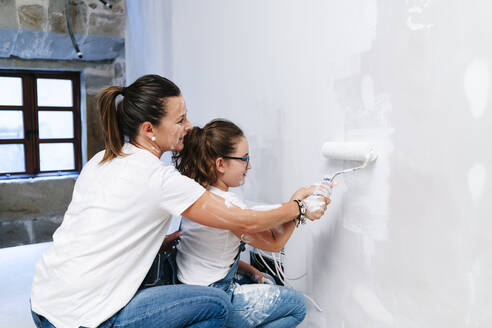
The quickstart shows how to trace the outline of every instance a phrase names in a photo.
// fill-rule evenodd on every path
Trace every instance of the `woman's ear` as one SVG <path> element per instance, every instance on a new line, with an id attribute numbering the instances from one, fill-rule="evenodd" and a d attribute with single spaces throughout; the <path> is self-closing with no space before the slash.
<path id="1" fill-rule="evenodd" d="M 218 157 L 215 162 L 216 166 L 216 168 L 217 172 L 223 174 L 225 171 L 225 161 L 222 157 Z"/>
<path id="2" fill-rule="evenodd" d="M 146 121 L 147 122 L 143 122 L 140 127 L 140 133 L 144 136 L 145 136 L 149 139 L 151 139 L 154 134 L 154 130 L 152 125 L 150 122 Z"/>

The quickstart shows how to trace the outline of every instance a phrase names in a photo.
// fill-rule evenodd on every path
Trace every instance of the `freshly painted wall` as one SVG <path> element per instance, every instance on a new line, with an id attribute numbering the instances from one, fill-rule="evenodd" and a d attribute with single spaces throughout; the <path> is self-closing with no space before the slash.
<path id="1" fill-rule="evenodd" d="M 126 45 L 127 81 L 131 82 L 142 74 L 152 72 L 168 76 L 182 88 L 192 122 L 201 125 L 216 117 L 229 118 L 243 127 L 249 140 L 253 167 L 242 191 L 249 200 L 269 202 L 285 201 L 297 187 L 317 181 L 324 175 L 354 164 L 329 161 L 320 156 L 320 148 L 324 141 L 372 141 L 378 146 L 380 156 L 376 163 L 363 171 L 341 178 L 332 198 L 332 204 L 322 220 L 308 224 L 297 231 L 287 246 L 287 276 L 306 276 L 291 283 L 315 299 L 325 312 L 317 312 L 311 305 L 303 327 L 443 327 L 492 327 L 491 295 L 492 257 L 492 202 L 486 201 L 491 193 L 492 143 L 492 110 L 489 98 L 492 57 L 491 1 L 429 0 L 387 1 L 365 0 L 330 1 L 318 0 L 227 1 L 223 0 L 129 1 Z"/>

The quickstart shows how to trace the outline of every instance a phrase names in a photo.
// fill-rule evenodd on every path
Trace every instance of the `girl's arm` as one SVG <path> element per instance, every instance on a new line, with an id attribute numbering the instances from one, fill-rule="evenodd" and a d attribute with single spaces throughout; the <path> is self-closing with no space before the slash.
<path id="1" fill-rule="evenodd" d="M 216 228 L 234 231 L 240 231 L 244 233 L 252 233 L 264 231 L 271 228 L 279 226 L 284 223 L 291 221 L 299 216 L 299 208 L 297 204 L 293 199 L 304 199 L 314 192 L 315 186 L 305 188 L 301 188 L 292 196 L 290 201 L 282 204 L 279 208 L 267 211 L 257 211 L 249 209 L 242 209 L 236 206 L 227 206 L 224 199 L 207 191 L 187 209 L 181 214 L 191 220 L 204 225 Z M 312 220 L 317 220 L 323 215 L 326 208 L 327 198 L 323 198 L 326 204 L 322 208 L 312 212 L 308 210 L 306 216 Z"/>
<path id="2" fill-rule="evenodd" d="M 272 252 L 280 252 L 292 234 L 294 229 L 295 229 L 296 223 L 292 220 L 276 227 L 269 229 L 265 231 L 253 233 L 250 232 L 232 231 L 235 235 L 243 241 L 252 246 L 259 249 Z"/>
<path id="3" fill-rule="evenodd" d="M 249 278 L 258 283 L 267 283 L 271 280 L 260 271 L 254 267 L 240 260 L 238 266 L 238 272 L 241 274 L 249 276 Z M 271 282 L 269 283 L 274 283 L 275 282 Z"/>
<path id="4" fill-rule="evenodd" d="M 235 235 L 243 241 L 252 246 L 259 249 L 272 252 L 280 252 L 285 245 L 295 229 L 296 223 L 293 221 L 288 221 L 276 227 L 260 232 L 236 231 L 232 231 Z M 329 195 L 330 191 L 325 188 L 331 188 L 333 185 L 326 185 L 322 186 L 317 186 L 319 192 L 324 192 L 324 195 Z M 326 210 L 326 205 L 330 204 L 331 200 L 322 196 L 322 194 L 318 194 L 325 203 L 322 211 Z M 292 200 L 296 198 L 291 198 Z"/>

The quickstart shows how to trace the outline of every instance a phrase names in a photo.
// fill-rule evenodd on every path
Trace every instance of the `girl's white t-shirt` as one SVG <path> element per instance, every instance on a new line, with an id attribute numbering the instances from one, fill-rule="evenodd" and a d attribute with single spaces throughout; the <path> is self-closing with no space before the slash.
<path id="1" fill-rule="evenodd" d="M 183 217 L 181 225 L 182 234 L 177 253 L 178 278 L 182 283 L 189 284 L 207 286 L 214 282 L 221 279 L 225 276 L 239 251 L 240 239 L 230 231 L 205 226 Z M 227 192 L 211 186 L 209 190 L 213 193 L 223 198 L 227 206 L 234 205 L 244 209 L 248 206 L 232 192 L 228 191 Z"/>
<path id="2" fill-rule="evenodd" d="M 149 152 L 126 143 L 122 151 L 129 155 L 119 157 L 100 165 L 104 152 L 99 152 L 85 165 L 75 185 L 71 202 L 65 214 L 63 222 L 53 235 L 53 244 L 43 255 L 36 265 L 31 295 L 32 310 L 45 317 L 58 328 L 96 327 L 116 313 L 131 300 L 147 273 L 165 237 L 172 215 L 179 215 L 189 207 L 205 192 L 204 188 L 193 180 L 180 174 L 174 167 L 166 165 Z"/>

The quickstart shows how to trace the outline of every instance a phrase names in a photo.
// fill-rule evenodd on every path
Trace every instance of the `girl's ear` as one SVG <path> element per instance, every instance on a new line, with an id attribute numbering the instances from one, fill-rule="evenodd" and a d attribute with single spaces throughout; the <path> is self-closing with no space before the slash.
<path id="1" fill-rule="evenodd" d="M 216 166 L 217 173 L 218 172 L 222 174 L 225 172 L 225 161 L 222 157 L 218 157 L 215 162 Z"/>

